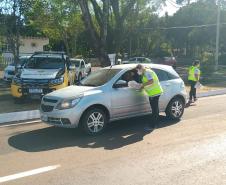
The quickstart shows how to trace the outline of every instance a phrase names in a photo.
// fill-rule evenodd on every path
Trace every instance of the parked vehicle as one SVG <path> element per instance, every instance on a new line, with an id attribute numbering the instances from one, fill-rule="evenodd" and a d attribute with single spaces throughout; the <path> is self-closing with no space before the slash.
<path id="1" fill-rule="evenodd" d="M 143 57 L 135 57 L 131 58 L 129 60 L 123 61 L 122 60 L 122 64 L 132 64 L 145 63 L 143 64 L 147 63 L 147 64 L 151 63 L 151 59 Z"/>
<path id="2" fill-rule="evenodd" d="M 174 68 L 176 68 L 177 62 L 175 58 L 176 57 L 163 57 L 156 59 L 156 62 L 154 63 L 160 64 L 172 66 Z"/>
<path id="3" fill-rule="evenodd" d="M 30 55 L 25 55 L 27 56 L 23 56 L 19 57 L 19 62 L 17 66 L 16 67 L 15 63 L 10 64 L 5 68 L 4 73 L 4 79 L 5 81 L 9 81 L 11 82 L 15 74 L 16 68 L 19 69 L 21 69 L 23 67 L 30 57 Z"/>
<path id="4" fill-rule="evenodd" d="M 55 90 L 63 88 L 73 84 L 76 77 L 75 74 L 75 67 L 70 66 L 70 62 L 68 57 L 64 53 L 54 52 L 38 52 L 31 56 L 23 68 L 19 73 L 14 76 L 11 86 L 11 93 L 14 98 L 18 99 L 26 96 L 35 97 L 35 98 L 40 97 Z"/>
<path id="5" fill-rule="evenodd" d="M 144 91 L 138 91 L 128 87 L 128 82 L 134 79 L 133 77 L 136 64 L 126 64 L 122 65 L 117 65 L 101 69 L 90 74 L 88 77 L 81 81 L 80 86 L 71 86 L 51 93 L 44 96 L 41 103 L 40 110 L 41 120 L 46 123 L 51 125 L 68 128 L 73 128 L 80 127 L 89 134 L 95 135 L 103 132 L 109 121 L 119 120 L 126 118 L 150 114 L 150 106 L 148 97 Z M 146 64 L 145 67 L 151 67 L 157 74 L 164 91 L 160 98 L 159 104 L 161 112 L 165 112 L 168 117 L 175 120 L 180 119 L 183 114 L 186 101 L 186 92 L 184 82 L 174 70 L 172 67 L 168 66 L 153 64 Z"/>
<path id="6" fill-rule="evenodd" d="M 76 71 L 77 81 L 81 82 L 80 81 L 91 73 L 91 63 L 85 63 L 87 62 L 83 59 L 70 59 L 71 64 L 74 65 L 75 65 Z"/>

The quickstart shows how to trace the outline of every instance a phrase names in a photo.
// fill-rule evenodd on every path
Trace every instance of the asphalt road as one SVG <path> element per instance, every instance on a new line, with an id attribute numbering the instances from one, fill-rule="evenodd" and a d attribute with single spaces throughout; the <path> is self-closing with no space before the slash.
<path id="1" fill-rule="evenodd" d="M 110 125 L 109 128 L 105 134 L 94 138 L 83 135 L 76 130 L 65 129 L 50 127 L 42 123 L 5 127 L 0 127 L 0 182 L 5 185 L 11 184 L 22 185 L 84 185 L 103 185 L 167 185 L 222 185 L 226 183 L 226 95 L 200 99 L 196 105 L 186 109 L 183 119 L 177 123 L 168 121 L 162 116 L 159 128 L 150 133 L 145 132 L 143 129 L 146 118 L 142 118 L 122 121 Z"/>

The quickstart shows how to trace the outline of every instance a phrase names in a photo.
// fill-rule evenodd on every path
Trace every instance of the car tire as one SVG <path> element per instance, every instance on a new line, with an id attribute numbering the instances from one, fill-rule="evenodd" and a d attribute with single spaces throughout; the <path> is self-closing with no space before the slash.
<path id="1" fill-rule="evenodd" d="M 78 77 L 78 81 L 79 83 L 82 79 L 82 77 L 81 72 Z"/>
<path id="2" fill-rule="evenodd" d="M 92 71 L 91 68 L 88 73 L 88 75 L 90 75 Z"/>
<path id="3" fill-rule="evenodd" d="M 82 118 L 82 122 L 81 124 L 83 131 L 85 131 L 86 134 L 93 136 L 98 135 L 104 132 L 108 123 L 108 119 L 106 113 L 102 109 L 98 108 L 94 108 L 92 109 L 88 109 L 90 110 L 86 111 Z"/>
<path id="4" fill-rule="evenodd" d="M 178 120 L 183 116 L 185 105 L 184 100 L 183 102 L 182 98 L 178 97 L 174 98 L 173 98 L 168 105 L 166 111 L 166 115 L 169 119 L 174 120 Z"/>

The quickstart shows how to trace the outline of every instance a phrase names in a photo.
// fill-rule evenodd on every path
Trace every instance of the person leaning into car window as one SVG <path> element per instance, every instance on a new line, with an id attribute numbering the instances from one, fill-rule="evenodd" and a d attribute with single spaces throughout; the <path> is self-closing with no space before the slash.
<path id="1" fill-rule="evenodd" d="M 139 64 L 138 64 L 136 68 L 138 75 L 142 76 L 141 77 L 141 85 L 140 89 L 144 89 L 148 96 L 149 96 L 149 100 L 152 111 L 152 115 L 150 121 L 146 127 L 144 128 L 147 130 L 153 130 L 156 126 L 159 120 L 159 98 L 160 96 L 163 92 L 163 90 L 161 86 L 158 78 L 155 72 L 152 70 L 148 68 L 145 68 L 143 65 Z"/>

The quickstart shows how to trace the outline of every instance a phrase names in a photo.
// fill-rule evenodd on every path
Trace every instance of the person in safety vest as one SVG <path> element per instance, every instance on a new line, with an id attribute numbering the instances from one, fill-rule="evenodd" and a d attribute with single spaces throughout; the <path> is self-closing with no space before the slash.
<path id="1" fill-rule="evenodd" d="M 163 90 L 161 86 L 158 78 L 155 72 L 149 68 L 145 68 L 143 65 L 139 64 L 138 64 L 136 68 L 138 75 L 142 76 L 141 77 L 141 85 L 140 89 L 144 89 L 146 93 L 149 97 L 149 100 L 152 111 L 152 114 L 151 119 L 146 128 L 147 130 L 151 130 L 154 129 L 159 120 L 159 98 L 163 92 Z"/>
<path id="2" fill-rule="evenodd" d="M 189 67 L 188 75 L 188 79 L 191 89 L 190 87 L 190 91 L 189 95 L 190 95 L 189 99 L 189 103 L 191 103 L 194 101 L 192 100 L 197 101 L 196 93 L 196 89 L 195 87 L 200 78 L 200 73 L 199 66 L 200 68 L 200 63 L 197 59 L 196 61 L 194 61 L 192 66 Z"/>

